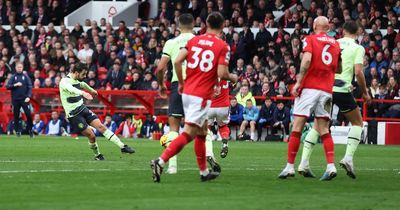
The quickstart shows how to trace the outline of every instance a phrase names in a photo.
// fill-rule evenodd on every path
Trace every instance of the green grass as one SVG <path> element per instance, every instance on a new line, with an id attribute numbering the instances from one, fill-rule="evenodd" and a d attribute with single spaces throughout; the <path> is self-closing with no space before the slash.
<path id="1" fill-rule="evenodd" d="M 200 183 L 192 144 L 185 148 L 178 159 L 178 174 L 174 175 L 163 174 L 161 184 L 152 183 L 149 162 L 163 151 L 158 142 L 146 140 L 125 140 L 137 149 L 137 153 L 133 155 L 121 155 L 117 147 L 103 139 L 99 140 L 100 151 L 106 156 L 106 161 L 98 162 L 92 160 L 92 154 L 85 139 L 75 140 L 71 138 L 43 137 L 32 139 L 0 136 L 0 209 L 109 209 L 204 209 L 322 209 L 399 209 L 400 173 L 400 146 L 382 146 L 360 145 L 355 161 L 358 176 L 356 180 L 349 179 L 343 170 L 338 168 L 338 177 L 330 182 L 322 182 L 317 179 L 306 179 L 297 175 L 291 180 L 278 180 L 277 175 L 285 165 L 287 144 L 283 143 L 266 143 L 232 142 L 230 146 L 230 153 L 226 159 L 219 159 L 222 166 L 222 174 L 218 179 L 208 183 Z M 317 175 L 322 175 L 325 167 L 325 158 L 320 144 L 313 155 L 311 165 Z M 336 161 L 340 160 L 346 147 L 336 145 Z M 219 143 L 214 143 L 214 153 L 219 154 Z"/>

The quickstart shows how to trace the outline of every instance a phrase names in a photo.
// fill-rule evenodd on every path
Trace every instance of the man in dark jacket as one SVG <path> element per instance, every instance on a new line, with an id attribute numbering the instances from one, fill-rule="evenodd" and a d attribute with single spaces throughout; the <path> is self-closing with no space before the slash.
<path id="1" fill-rule="evenodd" d="M 259 31 L 256 36 L 255 41 L 255 43 L 257 51 L 257 55 L 262 58 L 265 57 L 266 52 L 268 48 L 268 42 L 271 41 L 272 41 L 272 37 L 269 31 L 266 30 L 263 22 L 260 22 L 259 25 Z"/>
<path id="2" fill-rule="evenodd" d="M 114 62 L 112 70 L 109 71 L 107 75 L 106 80 L 104 81 L 107 86 L 107 88 L 115 90 L 117 90 L 121 89 L 124 83 L 126 75 L 121 69 L 121 61 L 118 59 L 117 58 Z"/>
<path id="3" fill-rule="evenodd" d="M 288 135 L 289 131 L 290 116 L 290 112 L 289 108 L 285 107 L 284 103 L 283 101 L 279 101 L 275 110 L 273 118 L 274 123 L 272 129 L 272 133 L 276 135 L 277 131 L 282 129 L 282 130 L 284 133 L 284 135 Z"/>
<path id="4" fill-rule="evenodd" d="M 143 124 L 142 128 L 140 133 L 141 137 L 146 138 L 150 138 L 153 132 L 158 131 L 159 131 L 159 128 L 157 124 L 154 120 L 153 116 L 149 115 L 147 115 L 146 120 Z"/>
<path id="5" fill-rule="evenodd" d="M 16 66 L 16 72 L 10 79 L 6 85 L 7 89 L 11 90 L 11 94 L 13 109 L 15 130 L 18 137 L 21 135 L 21 130 L 19 121 L 20 112 L 21 106 L 26 114 L 27 120 L 27 129 L 29 132 L 30 137 L 33 137 L 32 128 L 32 118 L 29 103 L 32 96 L 32 84 L 31 80 L 28 75 L 23 73 L 23 68 L 24 68 L 22 63 L 18 63 Z"/>
<path id="6" fill-rule="evenodd" d="M 230 124 L 236 125 L 240 125 L 243 120 L 243 106 L 239 104 L 238 103 L 236 98 L 232 98 L 230 102 L 231 106 L 230 107 Z"/>
<path id="7" fill-rule="evenodd" d="M 258 136 L 258 140 L 261 140 L 262 133 L 262 129 L 267 125 L 271 126 L 274 122 L 274 114 L 276 107 L 275 105 L 270 98 L 266 98 L 265 101 L 260 110 L 258 122 L 257 127 Z"/>

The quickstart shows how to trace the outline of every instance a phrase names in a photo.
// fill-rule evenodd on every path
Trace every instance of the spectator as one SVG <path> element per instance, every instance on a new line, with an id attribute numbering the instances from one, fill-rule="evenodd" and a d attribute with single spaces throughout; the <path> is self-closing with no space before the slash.
<path id="1" fill-rule="evenodd" d="M 107 58 L 106 53 L 103 49 L 103 47 L 101 43 L 97 43 L 96 45 L 96 49 L 93 53 L 92 55 L 93 63 L 97 64 L 100 67 L 104 67 L 106 63 Z"/>
<path id="2" fill-rule="evenodd" d="M 109 71 L 105 80 L 103 83 L 106 84 L 106 89 L 108 90 L 112 90 L 110 89 L 116 90 L 121 89 L 124 83 L 126 75 L 121 69 L 121 61 L 118 59 L 117 58 L 114 62 L 112 70 Z"/>
<path id="3" fill-rule="evenodd" d="M 254 105 L 251 99 L 248 99 L 246 102 L 246 106 L 243 111 L 243 119 L 244 119 L 241 125 L 238 137 L 239 139 L 243 139 L 244 138 L 244 134 L 247 127 L 248 126 L 250 126 L 250 140 L 256 141 L 255 137 L 256 123 L 258 119 L 259 113 L 259 112 L 258 108 Z"/>
<path id="4" fill-rule="evenodd" d="M 141 88 L 143 90 L 151 90 L 152 88 L 152 82 L 154 81 L 152 73 L 150 71 L 146 71 L 144 76 L 143 81 Z"/>
<path id="5" fill-rule="evenodd" d="M 45 130 L 45 134 L 49 136 L 53 136 L 53 135 L 57 136 L 61 136 L 62 132 L 62 122 L 60 118 L 59 120 L 59 116 L 58 112 L 53 111 L 51 114 L 51 119 L 48 123 Z"/>
<path id="6" fill-rule="evenodd" d="M 131 83 L 131 90 L 141 90 L 143 85 L 143 83 L 142 83 L 140 74 L 138 72 L 134 72 L 132 78 L 133 76 L 133 79 Z"/>
<path id="7" fill-rule="evenodd" d="M 250 100 L 252 102 L 253 106 L 257 106 L 256 105 L 255 99 L 252 94 L 249 90 L 249 87 L 246 85 L 245 85 L 240 88 L 240 92 L 236 95 L 237 102 L 243 106 L 243 107 L 246 106 L 247 102 L 247 100 Z"/>
<path id="8" fill-rule="evenodd" d="M 153 116 L 149 115 L 147 115 L 146 118 L 145 122 L 144 122 L 142 127 L 141 128 L 140 136 L 144 138 L 150 138 L 152 137 L 152 133 L 160 130 L 156 122 L 155 121 Z"/>
<path id="9" fill-rule="evenodd" d="M 270 98 L 267 97 L 262 105 L 259 113 L 259 117 L 257 125 L 258 139 L 259 140 L 261 140 L 262 132 L 263 128 L 266 126 L 271 126 L 274 122 L 275 105 Z"/>
<path id="10" fill-rule="evenodd" d="M 381 75 L 383 74 L 379 74 L 381 72 L 382 68 L 385 69 L 387 69 L 388 66 L 388 62 L 383 58 L 383 53 L 381 52 L 379 52 L 376 54 L 376 58 L 371 62 L 370 66 L 371 68 L 373 67 L 377 69 L 379 75 L 383 76 Z"/>
<path id="11" fill-rule="evenodd" d="M 370 92 L 372 97 L 375 98 L 375 96 L 379 94 L 379 84 L 377 79 L 373 79 L 371 83 Z"/>
<path id="12" fill-rule="evenodd" d="M 270 87 L 269 83 L 263 83 L 261 89 L 258 91 L 257 96 L 260 96 L 271 97 L 276 95 L 275 91 L 272 89 Z"/>
<path id="13" fill-rule="evenodd" d="M 236 64 L 236 68 L 233 69 L 233 73 L 238 75 L 238 77 L 241 77 L 244 72 L 244 60 L 240 58 L 240 59 L 237 60 Z"/>
<path id="14" fill-rule="evenodd" d="M 87 57 L 90 57 L 91 58 L 93 54 L 93 50 L 90 47 L 88 42 L 84 41 L 83 45 L 83 49 L 82 49 L 78 51 L 78 55 L 77 56 L 80 61 L 80 62 L 85 63 L 86 63 Z"/>
<path id="15" fill-rule="evenodd" d="M 64 15 L 64 11 L 60 4 L 58 0 L 53 0 L 51 6 L 49 14 L 50 14 L 49 16 L 50 22 L 51 22 L 57 25 L 60 25 L 63 20 Z"/>
<path id="16" fill-rule="evenodd" d="M 381 102 L 377 102 L 373 104 L 374 110 L 374 112 L 377 117 L 382 117 L 385 113 L 388 107 L 388 104 L 386 103 Z M 389 99 L 389 95 L 386 92 L 386 88 L 384 85 L 380 85 L 379 88 L 378 94 L 374 97 L 375 99 L 386 100 L 384 99 Z"/>
<path id="17" fill-rule="evenodd" d="M 282 130 L 283 131 L 284 139 L 287 137 L 285 136 L 289 134 L 290 113 L 290 112 L 289 108 L 285 107 L 283 101 L 279 101 L 275 110 L 273 118 L 274 123 L 272 127 L 272 133 L 275 134 L 276 134 L 278 130 Z"/>
<path id="18" fill-rule="evenodd" d="M 136 128 L 135 123 L 132 122 L 132 116 L 128 114 L 128 115 L 125 116 L 125 121 L 121 122 L 118 128 L 115 133 L 115 134 L 119 136 L 119 137 L 130 138 L 134 137 L 135 132 Z"/>
<path id="19" fill-rule="evenodd" d="M 112 119 L 112 115 L 107 113 L 106 115 L 103 123 L 107 129 L 111 130 L 114 134 L 117 128 L 117 124 Z M 101 136 L 102 134 L 98 131 L 96 131 L 96 136 Z"/>
<path id="20" fill-rule="evenodd" d="M 394 99 L 394 97 L 399 96 L 398 94 L 399 86 L 397 82 L 394 78 L 393 76 L 389 78 L 389 81 L 387 85 L 387 88 L 389 99 Z"/>
<path id="21" fill-rule="evenodd" d="M 34 117 L 32 130 L 35 135 L 39 135 L 43 134 L 43 132 L 46 126 L 45 126 L 44 122 L 40 119 L 40 115 L 39 114 L 35 114 Z"/>
<path id="22" fill-rule="evenodd" d="M 236 98 L 232 98 L 230 101 L 230 109 L 229 113 L 230 119 L 230 124 L 237 125 L 241 125 L 241 124 L 243 120 L 243 107 L 242 105 L 238 103 Z"/>

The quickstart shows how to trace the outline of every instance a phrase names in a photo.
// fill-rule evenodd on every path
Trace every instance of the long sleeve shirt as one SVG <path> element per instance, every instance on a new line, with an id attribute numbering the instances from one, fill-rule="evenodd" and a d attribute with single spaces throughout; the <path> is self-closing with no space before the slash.
<path id="1" fill-rule="evenodd" d="M 12 100 L 24 100 L 28 97 L 31 97 L 32 95 L 32 84 L 31 80 L 26 74 L 22 73 L 17 73 L 13 75 L 12 76 L 5 87 L 10 90 L 11 90 Z M 15 84 L 19 82 L 23 83 L 22 84 L 22 86 L 20 86 L 16 87 Z"/>

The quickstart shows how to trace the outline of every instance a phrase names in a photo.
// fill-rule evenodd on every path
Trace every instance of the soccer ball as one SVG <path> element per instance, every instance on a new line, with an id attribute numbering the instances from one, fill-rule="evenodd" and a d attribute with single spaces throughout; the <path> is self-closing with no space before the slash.
<path id="1" fill-rule="evenodd" d="M 161 146 L 163 147 L 167 147 L 168 142 L 169 144 L 168 138 L 168 134 L 163 134 L 165 135 L 161 136 L 160 141 L 159 141 Z"/>

